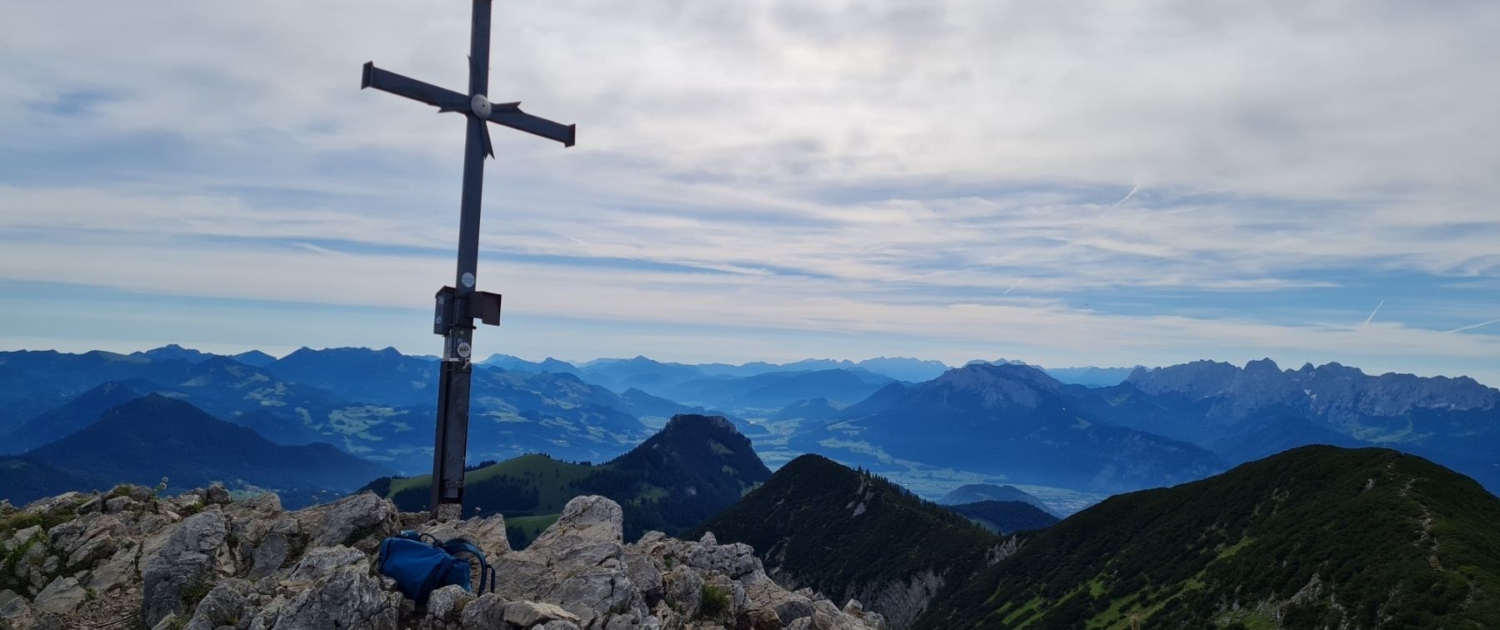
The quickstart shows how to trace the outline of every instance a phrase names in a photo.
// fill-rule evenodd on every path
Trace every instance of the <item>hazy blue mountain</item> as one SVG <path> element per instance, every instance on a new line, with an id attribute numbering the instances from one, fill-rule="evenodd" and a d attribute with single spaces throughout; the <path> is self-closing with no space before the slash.
<path id="1" fill-rule="evenodd" d="M 165 385 L 182 382 L 195 367 L 194 363 L 179 359 L 153 359 L 139 355 L 126 355 L 101 351 L 73 354 L 50 351 L 14 351 L 0 353 L 0 366 L 9 367 L 46 382 L 63 393 L 75 395 L 105 382 L 140 379 Z"/>
<path id="2" fill-rule="evenodd" d="M 258 350 L 249 351 L 234 355 L 231 358 L 238 362 L 254 367 L 265 368 L 275 362 L 278 358 Z"/>
<path id="3" fill-rule="evenodd" d="M 224 416 L 264 431 L 275 440 L 295 444 L 318 439 L 408 473 L 430 468 L 431 431 L 440 364 L 420 357 L 405 356 L 392 349 L 343 348 L 323 350 L 301 349 L 276 362 L 267 370 L 281 379 L 332 393 L 330 400 L 262 407 L 263 414 L 244 419 Z M 529 452 L 545 452 L 568 459 L 604 459 L 618 455 L 643 438 L 647 431 L 619 395 L 567 373 L 534 372 L 476 365 L 472 379 L 470 444 L 473 457 L 501 459 Z"/>
<path id="4" fill-rule="evenodd" d="M 832 420 L 841 414 L 845 406 L 821 397 L 812 399 L 801 400 L 786 406 L 772 414 L 769 419 L 775 421 L 799 420 L 822 421 Z"/>
<path id="5" fill-rule="evenodd" d="M 694 364 L 705 376 L 713 377 L 718 376 L 724 376 L 738 378 L 753 376 L 770 372 L 783 371 L 782 366 L 766 362 L 759 361 L 736 365 L 721 363 Z"/>
<path id="6" fill-rule="evenodd" d="M 641 356 L 629 359 L 599 359 L 583 365 L 579 373 L 580 377 L 591 383 L 597 384 L 617 392 L 635 388 L 659 395 L 674 385 L 706 377 L 704 373 L 692 366 L 674 363 L 663 363 Z"/>
<path id="7" fill-rule="evenodd" d="M 921 382 L 936 378 L 951 368 L 942 362 L 933 360 L 924 360 L 906 357 L 878 357 L 857 362 L 857 366 L 868 371 L 898 380 L 912 382 Z"/>
<path id="8" fill-rule="evenodd" d="M 0 363 L 0 436 L 4 436 L 39 414 L 64 403 L 68 397 L 64 390 L 47 381 Z"/>
<path id="9" fill-rule="evenodd" d="M 950 510 L 965 517 L 998 534 L 1006 535 L 1018 532 L 1033 531 L 1045 529 L 1061 521 L 1056 516 L 1032 504 L 1022 501 L 1009 501 L 984 500 L 975 502 L 947 506 Z"/>
<path id="10" fill-rule="evenodd" d="M 636 388 L 631 388 L 620 394 L 616 405 L 620 410 L 635 416 L 649 424 L 664 423 L 674 416 L 685 414 L 708 415 L 721 415 L 699 406 L 688 406 L 668 399 L 655 396 Z"/>
<path id="11" fill-rule="evenodd" d="M 28 458 L 77 475 L 104 480 L 110 483 L 126 482 L 151 486 L 167 476 L 170 489 L 179 490 L 205 486 L 217 480 L 232 488 L 253 486 L 270 489 L 321 489 L 347 491 L 359 487 L 363 482 L 386 473 L 384 468 L 324 444 L 305 446 L 280 446 L 245 428 L 219 420 L 190 404 L 152 394 L 105 411 L 97 422 L 64 438 L 29 452 Z"/>
<path id="12" fill-rule="evenodd" d="M 1325 419 L 1332 425 L 1348 429 L 1362 428 L 1374 418 L 1399 417 L 1415 409 L 1432 409 L 1461 411 L 1500 408 L 1500 390 L 1485 386 L 1467 377 L 1419 377 L 1408 374 L 1367 375 L 1358 369 L 1332 363 L 1319 367 L 1308 364 L 1297 370 L 1282 370 L 1271 360 L 1248 362 L 1244 368 L 1206 361 L 1149 370 L 1138 368 L 1127 381 L 1138 390 L 1155 395 L 1170 393 L 1195 401 L 1212 401 L 1206 416 L 1216 422 L 1239 420 L 1265 408 L 1279 407 Z"/>
<path id="13" fill-rule="evenodd" d="M 967 484 L 950 491 L 936 502 L 945 505 L 959 505 L 987 501 L 1012 502 L 1023 502 L 1034 506 L 1049 514 L 1056 516 L 1052 509 L 1036 497 L 1018 488 L 1008 485 L 984 484 Z"/>
<path id="14" fill-rule="evenodd" d="M 495 354 L 478 364 L 482 365 L 500 368 L 506 370 L 538 373 L 545 372 L 579 374 L 579 369 L 570 363 L 549 357 L 540 362 L 532 362 L 509 355 L 501 354 Z"/>
<path id="15" fill-rule="evenodd" d="M 840 417 L 849 418 L 859 418 L 873 415 L 904 399 L 913 386 L 898 382 L 894 382 L 886 385 L 877 390 L 864 399 L 849 406 L 842 410 Z"/>
<path id="16" fill-rule="evenodd" d="M 406 405 L 425 403 L 435 404 L 437 377 L 441 365 L 419 358 L 405 356 L 393 348 L 374 350 L 363 348 L 335 348 L 315 350 L 304 347 L 272 363 L 266 370 L 282 379 L 323 389 L 343 399 L 377 404 Z"/>
<path id="17" fill-rule="evenodd" d="M 1009 478 L 1029 483 L 1111 492 L 1178 483 L 1207 476 L 1225 469 L 1221 459 L 1202 448 L 1135 430 L 1108 425 L 1081 410 L 1061 391 L 1062 385 L 1039 370 L 1028 366 L 973 364 L 915 386 L 879 412 L 845 422 L 848 439 L 875 446 L 887 456 Z"/>
<path id="18" fill-rule="evenodd" d="M 726 376 L 740 378 L 775 372 L 818 371 L 845 369 L 860 369 L 892 379 L 914 382 L 930 380 L 950 368 L 939 361 L 902 357 L 879 357 L 860 361 L 821 359 L 807 359 L 781 364 L 754 362 L 738 365 L 715 363 L 693 365 L 706 376 Z"/>
<path id="19" fill-rule="evenodd" d="M 154 384 L 139 379 L 121 382 L 106 382 L 82 394 L 60 407 L 41 414 L 14 430 L 0 448 L 9 453 L 20 453 L 63 438 L 96 422 L 104 411 L 121 404 L 141 397 L 157 389 Z"/>
<path id="20" fill-rule="evenodd" d="M 471 459 L 505 459 L 526 453 L 545 452 L 564 459 L 600 461 L 620 455 L 650 433 L 637 417 L 620 410 L 624 405 L 618 395 L 569 374 L 510 372 L 492 368 L 476 368 L 473 373 L 469 446 Z M 410 405 L 347 403 L 317 406 L 282 405 L 262 407 L 259 414 L 229 419 L 265 430 L 275 439 L 295 444 L 317 439 L 331 443 L 347 451 L 385 464 L 406 475 L 430 469 L 430 453 L 436 401 L 423 401 Z M 296 429 L 299 424 L 312 432 Z"/>
<path id="21" fill-rule="evenodd" d="M 1354 448 L 1371 445 L 1334 430 L 1318 422 L 1302 417 L 1277 413 L 1272 410 L 1245 419 L 1228 428 L 1224 435 L 1209 443 L 1209 448 L 1233 465 L 1260 459 L 1294 448 L 1309 445 L 1324 445 Z"/>
<path id="22" fill-rule="evenodd" d="M 172 390 L 174 396 L 183 397 L 192 404 L 222 419 L 226 419 L 242 413 L 264 409 L 280 409 L 290 413 L 298 409 L 309 410 L 321 410 L 335 408 L 348 404 L 338 396 L 315 386 L 280 378 L 266 370 L 239 363 L 228 357 L 213 357 L 190 367 L 180 380 L 160 384 Z"/>
<path id="23" fill-rule="evenodd" d="M 1133 372 L 1135 368 L 1106 368 L 1088 366 L 1088 367 L 1044 368 L 1049 375 L 1063 383 L 1081 385 L 1089 387 L 1107 387 L 1117 385 L 1125 381 Z"/>
<path id="24" fill-rule="evenodd" d="M 772 372 L 744 378 L 729 378 L 723 377 L 694 380 L 654 393 L 683 403 L 733 411 L 748 410 L 777 410 L 803 399 L 824 398 L 843 404 L 863 400 L 892 381 L 888 378 L 862 370 L 836 369 L 832 370 L 801 372 Z"/>
<path id="25" fill-rule="evenodd" d="M 0 500 L 8 500 L 13 506 L 20 507 L 38 499 L 49 497 L 71 491 L 109 490 L 113 485 L 102 480 L 92 479 L 76 475 L 24 456 L 16 457 L 0 457 Z"/>
<path id="26" fill-rule="evenodd" d="M 1500 489 L 1500 457 L 1475 453 L 1473 444 L 1500 445 L 1500 391 L 1467 378 L 1419 377 L 1407 374 L 1367 375 L 1357 369 L 1333 363 L 1318 367 L 1308 364 L 1297 370 L 1283 370 L 1270 360 L 1251 361 L 1242 368 L 1225 363 L 1203 361 L 1157 369 L 1137 369 L 1124 384 L 1092 391 L 1077 398 L 1080 407 L 1118 424 L 1221 450 L 1234 459 L 1266 454 L 1270 447 L 1325 443 L 1352 445 L 1368 442 L 1426 456 L 1471 476 L 1492 489 Z M 1278 421 L 1274 427 L 1255 427 L 1260 421 Z M 1284 418 L 1302 418 L 1306 422 L 1288 422 Z"/>
<path id="27" fill-rule="evenodd" d="M 250 429 L 273 443 L 290 446 L 297 446 L 318 443 L 339 443 L 348 446 L 348 443 L 343 440 L 344 436 L 334 432 L 322 433 L 307 424 L 303 420 L 261 409 L 227 418 L 232 423 Z M 357 446 L 352 449 L 371 454 L 374 449 L 366 450 Z"/>
<path id="28" fill-rule="evenodd" d="M 132 353 L 128 356 L 143 358 L 153 361 L 166 361 L 179 360 L 191 363 L 198 363 L 212 358 L 216 355 L 199 351 L 195 349 L 188 349 L 176 344 L 170 344 L 165 346 L 145 351 Z"/>

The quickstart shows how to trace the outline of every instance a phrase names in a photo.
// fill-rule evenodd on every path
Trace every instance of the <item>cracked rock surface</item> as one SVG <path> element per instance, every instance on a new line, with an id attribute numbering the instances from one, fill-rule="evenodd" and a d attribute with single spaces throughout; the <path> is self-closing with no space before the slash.
<path id="1" fill-rule="evenodd" d="M 501 515 L 444 523 L 426 522 L 421 515 L 400 513 L 392 503 L 368 492 L 297 512 L 284 511 L 274 494 L 236 502 L 217 486 L 172 498 L 156 499 L 149 489 L 125 486 L 105 495 L 68 493 L 19 508 L 0 504 L 0 508 L 0 630 L 34 630 L 96 626 L 188 630 L 686 630 L 858 630 L 884 627 L 884 621 L 852 600 L 841 607 L 806 590 L 793 593 L 774 582 L 746 544 L 718 545 L 711 534 L 698 541 L 681 541 L 653 531 L 634 544 L 624 544 L 621 506 L 601 496 L 573 498 L 557 521 L 524 550 L 511 550 Z M 495 591 L 477 596 L 454 586 L 435 591 L 424 609 L 417 609 L 374 566 L 379 542 L 403 528 L 414 528 L 442 539 L 464 536 L 484 550 L 496 573 Z"/>

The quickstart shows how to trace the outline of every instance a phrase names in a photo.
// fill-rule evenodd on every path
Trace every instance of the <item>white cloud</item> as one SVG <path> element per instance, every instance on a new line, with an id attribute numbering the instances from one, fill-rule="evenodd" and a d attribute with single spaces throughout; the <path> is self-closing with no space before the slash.
<path id="1" fill-rule="evenodd" d="M 1146 314 L 1105 313 L 1087 307 L 1091 292 L 1142 289 L 1232 293 L 1339 288 L 1351 274 L 1421 274 L 1482 289 L 1500 273 L 1500 221 L 1491 202 L 1500 192 L 1500 84 L 1490 79 L 1500 48 L 1500 6 L 1488 2 L 1225 2 L 1208 5 L 1135 1 L 1063 5 L 1015 2 L 878 0 L 816 4 L 766 0 L 725 3 L 567 1 L 496 5 L 492 97 L 580 126 L 580 145 L 570 150 L 499 129 L 488 191 L 485 243 L 534 262 L 486 262 L 506 282 L 507 305 L 549 315 L 917 336 L 938 348 L 1010 337 L 1076 360 L 1099 348 L 1187 357 L 1259 347 L 1360 355 L 1376 338 L 1387 355 L 1470 357 L 1495 350 L 1485 334 L 1429 336 L 1461 325 L 1373 322 L 1363 332 L 1316 325 L 1312 306 L 1302 323 L 1275 322 L 1259 311 L 1162 303 Z M 0 279 L 75 282 L 145 292 L 418 307 L 435 283 L 449 282 L 461 141 L 457 119 L 386 94 L 357 91 L 356 74 L 364 61 L 442 85 L 462 86 L 468 27 L 466 6 L 380 1 L 216 3 L 154 0 L 128 4 L 10 3 L 0 42 L 0 123 L 11 131 L 10 156 L 85 156 L 147 136 L 179 139 L 194 164 L 91 178 L 89 169 L 46 185 L 0 177 Z M 1473 315 L 1480 292 L 1454 288 L 1428 307 Z M 97 161 L 122 169 L 132 160 L 106 154 Z"/>

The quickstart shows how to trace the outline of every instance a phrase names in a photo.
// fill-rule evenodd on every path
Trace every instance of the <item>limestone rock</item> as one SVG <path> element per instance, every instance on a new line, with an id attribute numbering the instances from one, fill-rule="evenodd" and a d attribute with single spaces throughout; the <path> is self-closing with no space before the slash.
<path id="1" fill-rule="evenodd" d="M 140 627 L 198 630 L 397 630 L 783 630 L 867 630 L 882 622 L 854 601 L 841 608 L 809 592 L 792 593 L 772 581 L 748 545 L 720 545 L 712 535 L 695 541 L 676 540 L 654 531 L 632 545 L 623 544 L 623 510 L 604 497 L 580 497 L 570 501 L 558 521 L 525 550 L 510 550 L 501 516 L 440 523 L 424 521 L 423 515 L 398 513 L 393 504 L 369 492 L 296 512 L 284 512 L 274 494 L 234 502 L 222 488 L 211 488 L 170 499 L 134 498 L 128 490 L 116 490 L 80 514 L 77 508 L 97 497 L 73 494 L 38 502 L 25 508 L 63 518 L 52 530 L 24 529 L 0 542 L 0 552 L 15 559 L 10 591 L 0 592 L 0 628 L 71 628 L 120 617 L 119 604 L 141 605 Z M 444 539 L 464 537 L 481 547 L 496 567 L 497 592 L 476 597 L 454 585 L 435 591 L 422 611 L 399 594 L 394 581 L 372 570 L 377 543 L 404 525 Z"/>
<path id="2" fill-rule="evenodd" d="M 6 623 L 15 628 L 26 628 L 31 626 L 32 612 L 30 605 L 25 598 L 10 590 L 0 590 L 0 626 Z"/>
<path id="3" fill-rule="evenodd" d="M 320 547 L 345 544 L 352 544 L 374 538 L 376 546 L 381 539 L 398 533 L 397 510 L 391 502 L 376 495 L 372 492 L 365 492 L 339 500 L 331 505 L 313 509 L 326 513 L 311 530 L 312 534 L 308 547 Z"/>
<path id="4" fill-rule="evenodd" d="M 183 614 L 189 597 L 207 593 L 215 576 L 218 549 L 224 544 L 227 534 L 227 521 L 218 509 L 210 509 L 186 519 L 168 538 L 164 547 L 144 561 L 143 618 L 148 626 L 154 626 L 169 614 Z"/>
<path id="5" fill-rule="evenodd" d="M 83 603 L 86 597 L 86 592 L 76 579 L 72 577 L 58 577 L 39 593 L 32 604 L 35 611 L 62 615 L 70 613 Z"/>
<path id="6" fill-rule="evenodd" d="M 309 582 L 327 579 L 342 568 L 353 567 L 365 572 L 369 571 L 370 562 L 368 556 L 357 550 L 341 546 L 313 549 L 304 556 L 291 573 L 289 580 Z"/>
<path id="7" fill-rule="evenodd" d="M 464 608 L 460 616 L 461 626 L 464 630 L 510 630 L 511 626 L 505 621 L 505 612 L 509 603 L 501 596 L 494 594 L 485 594 L 469 602 Z"/>
<path id="8" fill-rule="evenodd" d="M 230 579 L 215 586 L 195 609 L 184 630 L 212 630 L 224 626 L 234 626 L 242 619 L 249 619 L 246 613 L 249 601 L 246 596 L 250 589 L 248 584 L 242 581 Z"/>
<path id="9" fill-rule="evenodd" d="M 498 513 L 485 517 L 459 521 L 429 522 L 417 530 L 441 540 L 448 540 L 456 538 L 463 538 L 473 543 L 481 549 L 491 561 L 511 552 L 506 531 L 506 525 L 504 517 Z"/>
<path id="10" fill-rule="evenodd" d="M 672 609 L 689 618 L 696 617 L 703 600 L 704 581 L 700 573 L 685 565 L 678 565 L 663 577 L 665 600 Z"/>
<path id="11" fill-rule="evenodd" d="M 617 503 L 604 497 L 596 496 L 580 496 L 569 500 L 558 520 L 538 537 L 533 546 L 549 547 L 558 545 L 560 540 L 567 539 L 590 542 L 608 542 L 619 543 L 623 541 L 623 510 Z"/>
<path id="12" fill-rule="evenodd" d="M 472 595 L 459 586 L 455 585 L 449 585 L 432 592 L 428 600 L 426 613 L 428 627 L 441 628 L 460 621 L 461 610 L 473 599 Z"/>
<path id="13" fill-rule="evenodd" d="M 383 590 L 381 581 L 369 574 L 367 566 L 346 566 L 337 570 L 311 587 L 296 593 L 279 611 L 274 625 L 269 626 L 270 630 L 322 630 L 330 628 L 345 630 L 396 630 L 402 598 L 399 594 Z"/>
<path id="14" fill-rule="evenodd" d="M 544 603 L 525 601 L 517 601 L 506 604 L 504 611 L 504 620 L 512 625 L 528 628 L 538 624 L 542 624 L 555 620 L 564 620 L 575 623 L 581 621 L 579 617 L 556 605 Z"/>
<path id="15" fill-rule="evenodd" d="M 74 512 L 75 508 L 91 497 L 77 492 L 69 492 L 53 497 L 40 499 L 29 504 L 22 509 L 23 513 L 45 516 L 56 516 Z"/>
<path id="16" fill-rule="evenodd" d="M 117 514 L 131 509 L 137 504 L 133 499 L 127 496 L 116 496 L 108 499 L 105 502 L 104 513 Z"/>

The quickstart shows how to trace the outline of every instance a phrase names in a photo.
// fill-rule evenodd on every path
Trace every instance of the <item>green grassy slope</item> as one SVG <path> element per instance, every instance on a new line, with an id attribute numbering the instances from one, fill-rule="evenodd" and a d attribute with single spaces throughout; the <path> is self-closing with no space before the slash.
<path id="1" fill-rule="evenodd" d="M 1292 450 L 1199 482 L 1113 497 L 1046 530 L 1014 556 L 982 572 L 961 589 L 936 600 L 917 628 L 1128 628 L 1133 616 L 1146 628 L 1500 628 L 1500 501 L 1472 480 L 1420 458 L 1382 449 L 1352 450 L 1315 446 Z"/>
<path id="2" fill-rule="evenodd" d="M 907 584 L 912 577 L 928 573 L 941 576 L 947 584 L 956 583 L 983 566 L 987 551 L 1001 542 L 999 537 L 942 506 L 924 501 L 883 478 L 848 468 L 818 455 L 804 455 L 783 466 L 770 480 L 687 535 L 691 538 L 711 530 L 720 543 L 743 542 L 753 546 L 768 567 L 799 585 L 809 586 L 840 602 L 852 597 L 869 598 L 869 594 L 894 583 Z M 860 599 L 868 607 L 878 602 Z"/>

